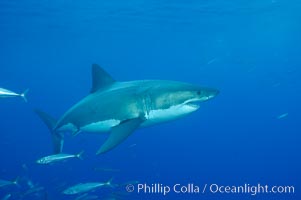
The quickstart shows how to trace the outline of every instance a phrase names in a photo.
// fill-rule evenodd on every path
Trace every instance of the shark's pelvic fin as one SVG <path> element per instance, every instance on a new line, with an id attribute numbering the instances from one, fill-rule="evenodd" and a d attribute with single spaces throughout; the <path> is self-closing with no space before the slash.
<path id="1" fill-rule="evenodd" d="M 107 87 L 115 83 L 115 80 L 104 70 L 98 65 L 97 64 L 93 64 L 92 67 L 92 88 L 90 92 L 93 93 L 99 90 Z"/>
<path id="2" fill-rule="evenodd" d="M 60 133 L 56 132 L 53 130 L 57 122 L 58 121 L 46 113 L 42 111 L 36 109 L 35 112 L 42 120 L 46 125 L 50 131 L 51 133 L 53 144 L 54 153 L 57 154 L 62 152 L 63 144 L 64 142 L 63 137 Z"/>
<path id="3" fill-rule="evenodd" d="M 111 129 L 111 132 L 108 138 L 105 142 L 97 152 L 96 155 L 101 154 L 106 152 L 112 149 L 118 145 L 122 142 L 141 125 L 144 121 L 144 119 L 139 117 L 140 118 L 136 118 L 128 120 L 125 121 L 116 126 Z"/>

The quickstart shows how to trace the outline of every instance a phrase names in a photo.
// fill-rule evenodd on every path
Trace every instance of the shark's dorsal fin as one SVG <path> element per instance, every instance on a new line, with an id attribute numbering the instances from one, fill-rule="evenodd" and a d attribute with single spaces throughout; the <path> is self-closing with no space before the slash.
<path id="1" fill-rule="evenodd" d="M 107 87 L 115 83 L 115 80 L 104 70 L 98 65 L 97 64 L 93 64 L 92 67 L 92 88 L 90 92 L 93 93 L 99 90 Z"/>

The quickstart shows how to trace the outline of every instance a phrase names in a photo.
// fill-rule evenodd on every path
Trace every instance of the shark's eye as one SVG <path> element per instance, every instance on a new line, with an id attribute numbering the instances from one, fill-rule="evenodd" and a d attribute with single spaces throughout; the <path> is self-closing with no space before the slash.
<path id="1" fill-rule="evenodd" d="M 197 91 L 197 95 L 200 95 L 201 93 L 201 91 Z"/>

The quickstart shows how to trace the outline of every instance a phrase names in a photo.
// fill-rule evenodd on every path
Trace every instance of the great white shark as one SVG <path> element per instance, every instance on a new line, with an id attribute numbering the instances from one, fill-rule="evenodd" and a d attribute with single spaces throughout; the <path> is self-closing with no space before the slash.
<path id="1" fill-rule="evenodd" d="M 75 135 L 81 132 L 94 132 L 98 133 L 105 132 L 110 132 L 108 138 L 96 153 L 101 154 L 112 149 L 122 142 L 138 128 L 152 125 L 177 119 L 193 112 L 199 109 L 199 103 L 212 99 L 220 92 L 216 89 L 201 87 L 186 83 L 173 81 L 159 80 L 141 80 L 125 82 L 118 82 L 97 64 L 92 64 L 92 88 L 89 94 L 73 106 L 58 120 L 37 109 L 36 112 L 46 124 L 51 131 L 54 147 L 54 153 L 61 153 L 63 145 L 63 132 L 70 131 Z"/>

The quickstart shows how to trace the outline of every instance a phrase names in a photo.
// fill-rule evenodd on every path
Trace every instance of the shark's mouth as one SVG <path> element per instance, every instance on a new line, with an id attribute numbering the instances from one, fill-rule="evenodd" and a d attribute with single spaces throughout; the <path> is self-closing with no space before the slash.
<path id="1" fill-rule="evenodd" d="M 199 102 L 200 104 L 200 99 L 192 99 L 185 101 L 183 104 L 183 105 L 188 106 L 192 108 L 197 109 L 200 107 Z"/>
<path id="2" fill-rule="evenodd" d="M 189 104 L 185 104 L 185 105 L 190 107 L 193 108 L 197 109 L 201 106 L 199 104 L 193 103 L 187 103 Z"/>

